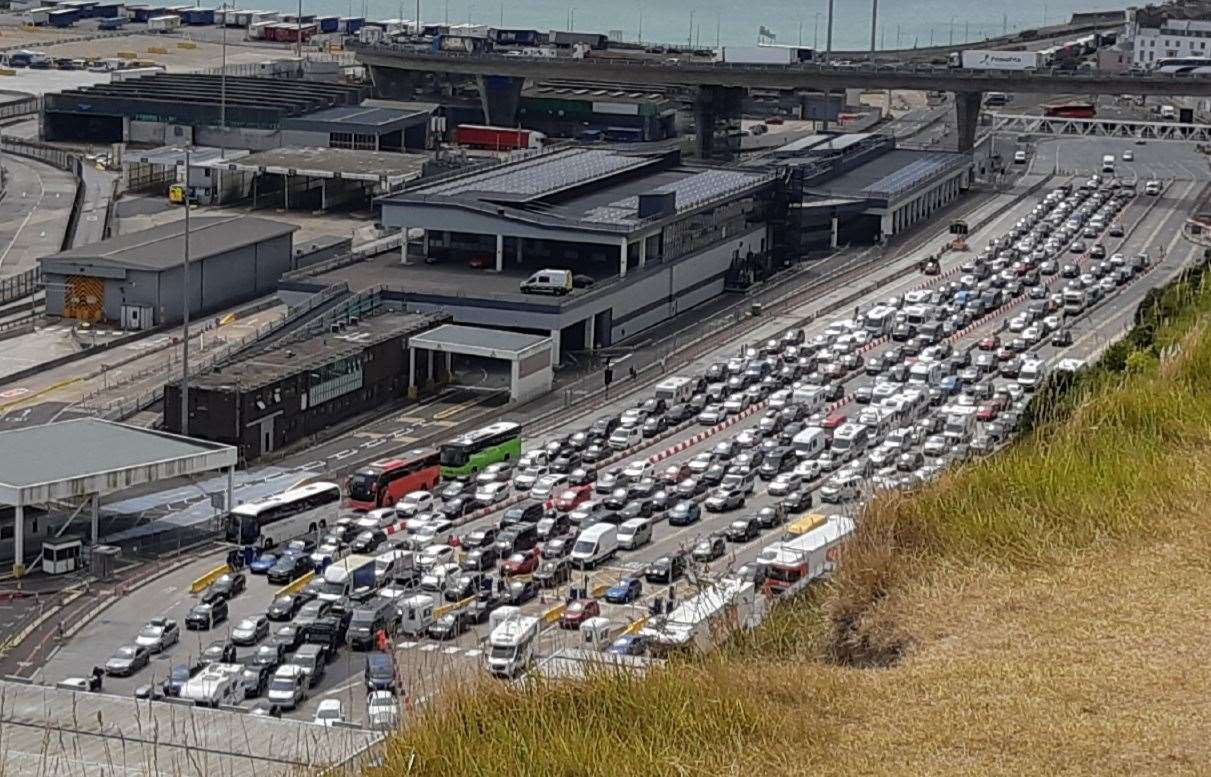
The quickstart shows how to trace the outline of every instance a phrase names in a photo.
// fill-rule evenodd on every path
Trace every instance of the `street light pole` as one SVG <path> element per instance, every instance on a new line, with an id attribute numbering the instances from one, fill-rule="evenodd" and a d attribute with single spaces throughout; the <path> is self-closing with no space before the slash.
<path id="1" fill-rule="evenodd" d="M 224 1 L 223 8 L 223 23 L 221 41 L 220 108 L 220 125 L 221 131 L 219 143 L 221 158 L 225 158 L 226 140 L 226 81 L 227 77 L 226 66 L 227 21 L 228 4 Z M 188 185 L 188 168 L 186 173 Z"/>
<path id="2" fill-rule="evenodd" d="M 180 397 L 181 405 L 181 416 L 180 433 L 188 437 L 189 431 L 188 398 L 189 382 L 189 306 L 190 302 L 189 283 L 190 237 L 190 213 L 191 201 L 189 181 L 190 159 L 190 150 L 187 146 L 185 150 L 185 193 L 184 202 L 185 208 L 184 241 L 182 272 L 183 321 L 182 326 L 182 377 Z"/>
<path id="3" fill-rule="evenodd" d="M 303 0 L 298 0 L 298 8 L 296 20 L 297 25 L 296 30 L 296 56 L 299 60 L 300 73 L 302 69 L 301 47 L 302 39 L 302 26 Z"/>
<path id="4" fill-rule="evenodd" d="M 872 0 L 872 16 L 870 42 L 870 50 L 873 54 L 876 50 L 876 38 L 877 22 L 878 0 Z"/>
<path id="5" fill-rule="evenodd" d="M 834 0 L 829 0 L 828 5 L 828 12 L 826 32 L 826 63 L 831 61 L 832 42 L 833 20 Z"/>

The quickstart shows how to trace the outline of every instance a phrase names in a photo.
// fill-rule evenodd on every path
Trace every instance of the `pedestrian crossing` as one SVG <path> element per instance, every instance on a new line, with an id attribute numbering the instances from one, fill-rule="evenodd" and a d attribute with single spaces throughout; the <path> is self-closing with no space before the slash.
<path id="1" fill-rule="evenodd" d="M 475 658 L 483 655 L 483 650 L 479 648 L 466 648 L 455 645 L 443 645 L 442 643 L 429 641 L 423 642 L 411 640 L 398 641 L 395 646 L 397 652 L 416 652 L 430 654 L 439 653 L 446 656 L 462 656 L 468 658 Z"/>

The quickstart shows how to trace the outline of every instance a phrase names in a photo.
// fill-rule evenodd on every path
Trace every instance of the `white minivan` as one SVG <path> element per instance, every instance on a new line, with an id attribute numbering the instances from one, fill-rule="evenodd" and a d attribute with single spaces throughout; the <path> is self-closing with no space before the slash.
<path id="1" fill-rule="evenodd" d="M 582 532 L 577 538 L 570 555 L 572 564 L 582 569 L 587 569 L 595 566 L 611 558 L 617 553 L 619 545 L 618 538 L 618 527 L 612 524 L 602 522 L 594 525 Z"/>
<path id="2" fill-rule="evenodd" d="M 636 518 L 625 521 L 617 529 L 617 539 L 619 547 L 629 550 L 634 550 L 652 541 L 652 526 L 650 520 L 643 518 Z"/>
<path id="3" fill-rule="evenodd" d="M 804 429 L 795 435 L 791 442 L 796 455 L 800 459 L 812 459 L 819 455 L 827 445 L 827 438 L 822 428 L 813 426 Z"/>

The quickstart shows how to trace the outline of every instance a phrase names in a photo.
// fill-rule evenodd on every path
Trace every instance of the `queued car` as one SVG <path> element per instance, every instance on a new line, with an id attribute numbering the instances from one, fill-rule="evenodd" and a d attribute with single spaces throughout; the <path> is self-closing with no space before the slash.
<path id="1" fill-rule="evenodd" d="M 151 653 L 147 647 L 136 645 L 129 645 L 118 648 L 104 666 L 105 674 L 112 676 L 129 676 L 148 665 Z"/>
<path id="2" fill-rule="evenodd" d="M 135 645 L 146 648 L 152 653 L 159 653 L 180 641 L 180 630 L 175 620 L 164 617 L 157 617 L 150 620 L 140 631 L 135 640 Z"/>
<path id="3" fill-rule="evenodd" d="M 636 600 L 642 594 L 642 581 L 636 577 L 625 577 L 606 591 L 605 598 L 608 603 L 617 604 L 626 604 Z"/>

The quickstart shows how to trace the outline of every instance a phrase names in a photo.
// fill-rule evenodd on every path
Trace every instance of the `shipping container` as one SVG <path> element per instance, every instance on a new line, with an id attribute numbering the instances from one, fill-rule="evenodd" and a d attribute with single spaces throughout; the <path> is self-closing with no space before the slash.
<path id="1" fill-rule="evenodd" d="M 26 18 L 29 23 L 38 26 L 44 25 L 49 23 L 49 15 L 55 9 L 44 7 L 30 10 L 26 14 Z"/>
<path id="2" fill-rule="evenodd" d="M 181 24 L 181 17 L 177 15 L 169 14 L 152 17 L 147 20 L 148 30 L 152 32 L 164 33 L 171 32 L 180 28 Z"/>
<path id="3" fill-rule="evenodd" d="M 814 50 L 808 47 L 763 45 L 755 46 L 728 46 L 722 47 L 720 57 L 722 62 L 736 64 L 764 64 L 787 65 L 813 61 L 815 54 Z"/>
<path id="4" fill-rule="evenodd" d="M 465 35 L 440 35 L 433 39 L 432 45 L 434 51 L 466 53 L 477 53 L 490 50 L 491 44 L 488 38 Z"/>
<path id="5" fill-rule="evenodd" d="M 93 15 L 98 18 L 105 19 L 116 19 L 125 20 L 125 8 L 119 4 L 108 4 L 104 5 L 99 5 L 94 8 Z"/>
<path id="6" fill-rule="evenodd" d="M 537 131 L 480 125 L 463 125 L 456 126 L 455 139 L 458 144 L 466 147 L 490 150 L 503 151 L 522 149 L 540 149 L 546 136 Z"/>
<path id="7" fill-rule="evenodd" d="M 111 82 L 114 83 L 132 80 L 143 77 L 157 75 L 166 72 L 166 68 L 160 64 L 155 66 L 131 68 L 115 70 L 111 74 Z"/>
<path id="8" fill-rule="evenodd" d="M 340 28 L 340 16 L 321 16 L 316 21 L 320 33 L 329 33 L 338 32 Z"/>
<path id="9" fill-rule="evenodd" d="M 608 36 L 603 34 L 573 32 L 569 31 L 559 31 L 551 30 L 548 36 L 550 43 L 557 46 L 569 48 L 579 43 L 587 45 L 594 50 L 602 50 L 608 48 Z"/>
<path id="10" fill-rule="evenodd" d="M 192 26 L 215 25 L 215 9 L 211 8 L 193 8 L 182 12 L 180 16 L 183 24 Z"/>
<path id="11" fill-rule="evenodd" d="M 79 11 L 72 9 L 52 11 L 49 15 L 49 25 L 54 27 L 63 28 L 71 27 L 79 18 Z"/>
<path id="12" fill-rule="evenodd" d="M 339 31 L 343 32 L 350 35 L 355 35 L 365 26 L 365 20 L 363 17 L 342 17 L 340 20 Z"/>
<path id="13" fill-rule="evenodd" d="M 252 39 L 260 40 L 263 39 L 270 39 L 269 29 L 276 23 L 270 21 L 257 21 L 249 24 L 247 30 L 247 38 Z"/>

